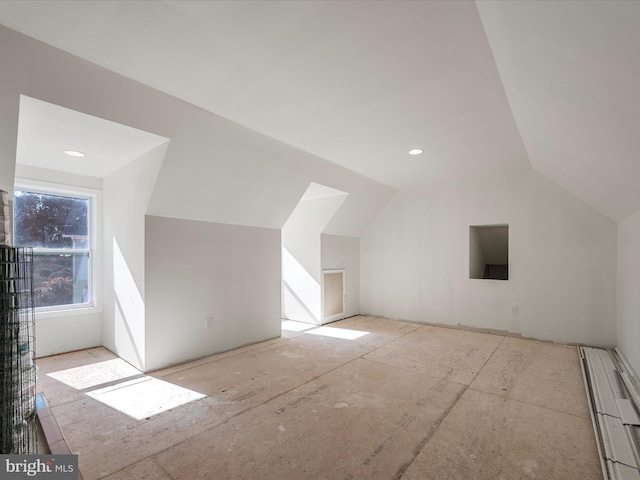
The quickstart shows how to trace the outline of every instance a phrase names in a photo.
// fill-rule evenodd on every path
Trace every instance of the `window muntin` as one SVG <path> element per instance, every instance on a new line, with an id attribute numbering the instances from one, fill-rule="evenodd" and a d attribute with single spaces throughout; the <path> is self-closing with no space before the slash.
<path id="1" fill-rule="evenodd" d="M 91 280 L 92 268 L 92 218 L 91 197 L 78 194 L 62 194 L 24 188 L 15 190 L 14 199 L 14 245 L 24 247 L 32 247 L 34 254 L 34 306 L 41 310 L 54 310 L 62 308 L 85 307 L 92 304 Z"/>

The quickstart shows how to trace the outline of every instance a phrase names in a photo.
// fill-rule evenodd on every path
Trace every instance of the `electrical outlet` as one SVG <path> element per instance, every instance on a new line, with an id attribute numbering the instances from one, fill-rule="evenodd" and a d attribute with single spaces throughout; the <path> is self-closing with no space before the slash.
<path id="1" fill-rule="evenodd" d="M 207 317 L 205 320 L 205 330 L 213 328 L 213 324 L 214 320 L 213 317 Z"/>
<path id="2" fill-rule="evenodd" d="M 513 305 L 512 307 L 511 305 L 511 314 L 514 315 L 518 315 L 519 311 L 519 307 L 517 305 Z"/>

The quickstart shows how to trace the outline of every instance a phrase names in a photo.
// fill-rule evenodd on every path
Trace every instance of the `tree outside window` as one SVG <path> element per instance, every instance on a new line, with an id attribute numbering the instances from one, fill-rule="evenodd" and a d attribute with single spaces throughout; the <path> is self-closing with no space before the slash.
<path id="1" fill-rule="evenodd" d="M 16 190 L 14 196 L 14 245 L 20 247 L 32 247 L 34 252 L 34 303 L 37 308 L 87 304 L 91 301 L 90 294 L 90 198 L 61 195 L 35 191 Z"/>

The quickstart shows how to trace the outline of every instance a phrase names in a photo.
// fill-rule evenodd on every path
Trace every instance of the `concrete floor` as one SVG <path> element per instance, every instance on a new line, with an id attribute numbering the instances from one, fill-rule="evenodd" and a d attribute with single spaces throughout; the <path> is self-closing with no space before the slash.
<path id="1" fill-rule="evenodd" d="M 85 480 L 104 478 L 111 480 L 214 479 L 421 479 L 602 479 L 602 475 L 576 348 L 535 341 L 359 316 L 320 328 L 285 322 L 286 327 L 308 331 L 283 330 L 284 337 L 164 370 L 145 376 L 103 348 L 39 359 L 38 389 L 44 393 L 73 453 L 79 454 L 80 470 Z"/>

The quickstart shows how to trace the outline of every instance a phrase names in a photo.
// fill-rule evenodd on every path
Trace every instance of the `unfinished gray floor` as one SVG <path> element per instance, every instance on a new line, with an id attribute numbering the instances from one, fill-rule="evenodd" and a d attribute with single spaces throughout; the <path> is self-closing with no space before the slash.
<path id="1" fill-rule="evenodd" d="M 78 454 L 83 479 L 341 479 L 594 479 L 602 476 L 576 348 L 508 337 L 359 316 L 323 327 L 296 332 L 284 330 L 284 337 L 143 376 L 103 348 L 39 359 L 38 388 L 45 394 L 72 451 Z"/>

